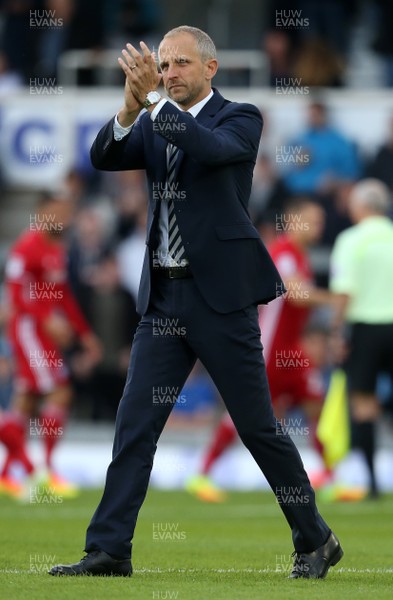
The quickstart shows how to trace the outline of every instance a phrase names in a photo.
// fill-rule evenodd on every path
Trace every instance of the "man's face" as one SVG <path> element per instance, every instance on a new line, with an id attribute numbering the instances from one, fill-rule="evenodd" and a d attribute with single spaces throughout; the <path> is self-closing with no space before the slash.
<path id="1" fill-rule="evenodd" d="M 166 91 L 169 97 L 186 110 L 207 96 L 211 87 L 211 80 L 217 69 L 217 61 L 212 59 L 203 62 L 197 48 L 195 39 L 190 33 L 181 33 L 164 39 L 161 43 L 159 49 L 159 62 L 163 77 L 163 83 Z"/>

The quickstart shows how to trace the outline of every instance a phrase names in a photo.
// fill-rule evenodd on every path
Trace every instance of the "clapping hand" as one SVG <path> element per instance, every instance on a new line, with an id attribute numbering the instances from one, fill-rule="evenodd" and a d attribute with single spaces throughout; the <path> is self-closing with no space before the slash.
<path id="1" fill-rule="evenodd" d="M 125 88 L 125 106 L 119 113 L 119 121 L 121 125 L 127 126 L 133 122 L 143 106 L 144 101 L 148 92 L 156 90 L 161 81 L 162 75 L 158 72 L 154 57 L 148 47 L 144 42 L 140 42 L 141 54 L 132 44 L 128 43 L 122 52 L 123 58 L 119 57 L 118 62 L 126 77 Z"/>

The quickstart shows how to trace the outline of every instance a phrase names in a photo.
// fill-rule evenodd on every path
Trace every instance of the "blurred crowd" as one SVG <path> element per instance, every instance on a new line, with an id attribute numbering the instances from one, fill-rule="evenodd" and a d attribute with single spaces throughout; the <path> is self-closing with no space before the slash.
<path id="1" fill-rule="evenodd" d="M 68 273 L 72 289 L 86 319 L 102 343 L 104 351 L 100 364 L 88 374 L 77 361 L 71 361 L 73 383 L 78 401 L 73 408 L 76 414 L 96 419 L 113 419 L 122 390 L 134 333 L 138 322 L 135 306 L 145 246 L 145 235 L 147 191 L 143 172 L 100 173 L 90 169 L 70 171 L 62 185 L 75 204 L 73 222 L 67 234 Z M 287 199 L 299 197 L 313 199 L 324 209 L 325 221 L 323 233 L 313 252 L 317 283 L 327 288 L 329 253 L 338 234 L 351 225 L 347 201 L 355 182 L 366 177 L 378 178 L 393 191 L 393 115 L 380 146 L 374 155 L 362 155 L 355 139 L 350 139 L 334 126 L 327 106 L 319 101 L 311 101 L 307 110 L 307 120 L 304 130 L 278 147 L 273 143 L 268 114 L 263 111 L 265 129 L 255 170 L 250 205 L 251 217 L 268 247 L 282 231 L 282 217 Z M 125 40 L 145 39 L 153 45 L 159 41 L 164 23 L 165 3 L 152 0 L 0 0 L 0 95 L 21 86 L 27 86 L 32 77 L 57 78 L 59 57 L 68 50 L 77 49 L 97 52 L 109 48 L 119 49 Z M 367 21 L 367 49 L 382 58 L 385 71 L 380 86 L 393 86 L 393 3 L 383 0 L 282 0 L 278 2 L 271 0 L 264 3 L 259 44 L 268 61 L 271 86 L 323 88 L 343 86 L 357 24 Z M 174 423 L 191 423 L 189 412 L 193 413 L 193 422 L 205 423 L 217 408 L 218 397 L 201 365 L 197 365 L 188 383 L 188 396 L 192 401 L 176 405 Z M 8 407 L 12 394 L 13 361 L 4 333 L 0 340 L 0 407 Z M 311 328 L 307 343 L 312 344 L 321 368 L 329 371 L 336 351 L 326 329 Z M 87 70 L 79 75 L 78 84 L 93 85 L 98 82 L 92 71 Z M 7 315 L 4 298 L 0 298 L 0 326 L 4 332 Z"/>
<path id="2" fill-rule="evenodd" d="M 324 231 L 319 245 L 327 248 L 331 248 L 338 234 L 351 224 L 348 213 L 348 200 L 351 189 L 357 180 L 367 177 L 375 177 L 384 182 L 393 192 L 393 118 L 389 121 L 386 136 L 375 153 L 367 155 L 360 151 L 356 141 L 346 136 L 332 122 L 328 106 L 319 101 L 311 101 L 307 109 L 307 121 L 304 129 L 295 138 L 286 140 L 282 146 L 272 146 L 269 142 L 269 116 L 265 114 L 265 140 L 262 136 L 261 150 L 255 170 L 250 203 L 253 218 L 260 228 L 263 239 L 269 244 L 269 239 L 277 233 L 277 214 L 282 212 L 285 201 L 288 197 L 305 196 L 314 199 L 324 208 L 326 218 Z"/>
<path id="3" fill-rule="evenodd" d="M 120 49 L 126 41 L 138 42 L 141 37 L 154 46 L 159 42 L 163 29 L 177 26 L 179 22 L 172 22 L 167 3 L 156 0 L 43 0 L 0 0 L 0 93 L 29 83 L 30 78 L 38 77 L 57 78 L 59 57 L 68 50 L 90 50 L 96 53 L 97 64 L 100 64 L 100 51 L 110 48 Z M 358 30 L 363 28 L 366 32 L 357 42 L 371 56 L 379 57 L 383 66 L 379 86 L 393 86 L 393 4 L 385 0 L 296 0 L 268 0 L 258 12 L 261 16 L 259 39 L 255 39 L 255 47 L 259 46 L 267 58 L 271 86 L 276 87 L 278 81 L 292 79 L 302 86 L 337 87 L 347 84 L 346 75 L 351 54 L 358 51 L 354 46 L 355 36 L 359 37 Z M 78 85 L 94 85 L 99 83 L 92 66 L 79 72 Z M 235 48 L 246 35 L 235 22 L 231 28 L 231 37 L 226 44 Z M 190 1 L 188 8 L 191 20 L 195 8 Z M 220 39 L 220 32 L 212 30 L 209 34 Z M 212 0 L 204 8 L 208 10 L 215 8 Z M 200 13 L 195 13 L 194 19 L 201 19 Z M 235 71 L 233 81 L 239 76 Z M 233 9 L 234 1 L 227 9 Z M 207 24 L 198 22 L 203 28 Z M 112 82 L 120 83 L 120 78 Z"/>
<path id="4" fill-rule="evenodd" d="M 149 37 L 160 25 L 161 10 L 160 3 L 155 0 L 83 0 L 83 2 L 74 0 L 2 0 L 0 4 L 1 26 L 0 43 L 0 85 L 8 86 L 28 84 L 31 77 L 56 77 L 59 56 L 65 51 L 74 49 L 99 51 L 117 45 L 120 38 L 124 44 L 124 39 L 136 36 Z M 93 81 L 88 73 L 81 83 L 88 85 Z"/>
<path id="5" fill-rule="evenodd" d="M 145 236 L 147 192 L 143 171 L 84 173 L 73 169 L 62 184 L 74 205 L 73 222 L 67 234 L 68 272 L 72 289 L 86 319 L 102 343 L 104 351 L 101 362 L 92 372 L 86 373 L 77 361 L 71 362 L 77 401 L 74 406 L 75 414 L 95 419 L 113 419 L 121 396 L 133 337 L 138 321 L 135 307 L 145 247 Z M 250 205 L 251 216 L 267 247 L 285 230 L 283 223 L 284 206 L 291 197 L 315 200 L 323 209 L 325 216 L 322 236 L 312 251 L 313 256 L 324 256 L 316 265 L 316 282 L 324 287 L 328 285 L 329 253 L 338 234 L 351 225 L 348 209 L 348 198 L 355 182 L 368 176 L 382 180 L 393 192 L 393 118 L 386 135 L 375 155 L 366 157 L 360 154 L 355 140 L 349 138 L 332 125 L 328 106 L 313 100 L 308 107 L 307 123 L 303 131 L 280 147 L 270 145 L 269 115 L 265 114 L 266 134 L 262 139 L 258 161 L 255 170 Z M 217 409 L 218 397 L 206 373 L 198 364 L 187 385 L 190 401 L 175 407 L 173 423 L 206 423 Z M 335 359 L 334 340 L 327 334 L 325 315 L 317 315 L 306 342 L 312 345 L 321 367 L 327 373 Z M 12 391 L 12 356 L 3 335 L 0 350 L 0 403 L 4 408 L 9 404 Z M 3 307 L 0 316 L 0 323 L 5 324 L 7 310 Z"/>
<path id="6" fill-rule="evenodd" d="M 364 42 L 365 50 L 380 57 L 384 66 L 384 73 L 381 86 L 393 86 L 393 45 L 392 28 L 393 6 L 391 2 L 384 0 L 320 0 L 316 2 L 312 0 L 283 0 L 279 2 L 269 1 L 267 30 L 263 40 L 263 47 L 268 56 L 270 68 L 270 84 L 275 87 L 281 78 L 295 78 L 301 86 L 338 87 L 345 85 L 345 77 L 350 54 L 354 49 L 355 26 L 363 22 L 366 33 Z"/>

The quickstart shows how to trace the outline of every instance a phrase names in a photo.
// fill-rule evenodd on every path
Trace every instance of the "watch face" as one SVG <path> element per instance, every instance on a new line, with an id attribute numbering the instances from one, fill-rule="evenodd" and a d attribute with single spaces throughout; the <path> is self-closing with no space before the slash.
<path id="1" fill-rule="evenodd" d="M 147 95 L 147 100 L 151 103 L 157 103 L 160 99 L 161 97 L 159 93 L 155 91 L 151 92 L 150 91 Z"/>

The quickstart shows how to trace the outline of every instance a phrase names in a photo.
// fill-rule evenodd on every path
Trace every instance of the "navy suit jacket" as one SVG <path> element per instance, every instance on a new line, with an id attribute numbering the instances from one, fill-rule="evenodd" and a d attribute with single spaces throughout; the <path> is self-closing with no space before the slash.
<path id="1" fill-rule="evenodd" d="M 91 160 L 95 168 L 108 171 L 146 169 L 149 197 L 146 251 L 137 304 L 138 311 L 142 316 L 148 308 L 151 285 L 152 257 L 157 246 L 157 224 L 161 202 L 165 193 L 166 171 L 166 146 L 170 142 L 180 149 L 176 167 L 175 209 L 179 228 L 196 285 L 205 300 L 215 312 L 228 313 L 255 304 L 268 303 L 284 290 L 280 276 L 249 217 L 248 206 L 253 174 L 263 123 L 259 110 L 252 104 L 229 102 L 215 89 L 214 94 L 195 118 L 168 102 L 161 109 L 153 123 L 148 112 L 141 114 L 130 133 L 120 141 L 114 141 L 113 119 L 100 130 L 91 150 Z"/>

